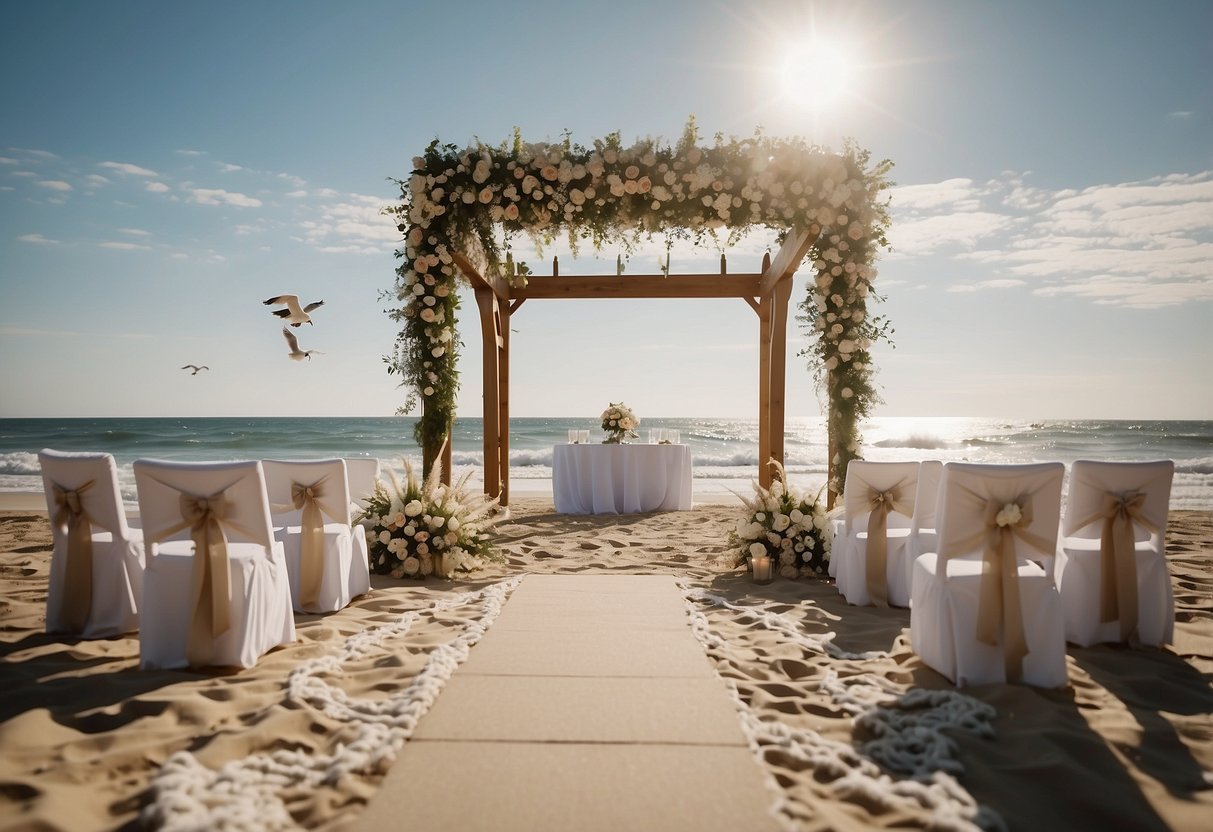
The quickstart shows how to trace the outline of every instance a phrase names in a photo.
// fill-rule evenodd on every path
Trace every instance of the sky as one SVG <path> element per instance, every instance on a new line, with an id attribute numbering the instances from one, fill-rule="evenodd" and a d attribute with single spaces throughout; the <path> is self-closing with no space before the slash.
<path id="1" fill-rule="evenodd" d="M 398 328 L 386 315 L 401 235 L 380 209 L 397 201 L 414 157 L 431 141 L 498 144 L 519 128 L 526 140 L 592 140 L 618 130 L 626 143 L 649 136 L 675 141 L 692 114 L 704 136 L 798 135 L 838 150 L 846 137 L 893 163 L 890 244 L 878 264 L 876 313 L 891 320 L 893 344 L 875 348 L 882 416 L 987 416 L 1013 418 L 1213 419 L 1213 2 L 850 0 L 839 2 L 652 0 L 517 2 L 78 2 L 16 0 L 0 5 L 0 417 L 347 415 L 391 416 L 406 398 L 384 367 Z M 593 416 L 622 399 L 644 416 L 757 417 L 758 316 L 739 300 L 532 301 L 512 318 L 511 408 L 514 416 Z M 297 334 L 302 348 L 322 351 L 309 362 L 291 362 L 279 323 L 261 301 L 286 292 L 326 303 Z M 470 291 L 463 302 L 460 416 L 481 413 L 480 332 Z M 788 417 L 817 418 L 824 410 L 801 351 L 808 333 L 789 328 Z M 562 274 L 613 272 L 615 249 L 574 261 L 560 245 L 525 259 L 541 275 L 557 253 Z M 756 271 L 771 240 L 756 234 L 728 252 L 730 272 Z M 684 246 L 672 251 L 674 271 L 713 269 L 720 253 Z M 654 272 L 659 245 L 632 258 L 634 272 Z M 802 274 L 793 293 L 793 307 L 807 296 Z M 178 368 L 189 362 L 211 367 L 195 376 Z"/>

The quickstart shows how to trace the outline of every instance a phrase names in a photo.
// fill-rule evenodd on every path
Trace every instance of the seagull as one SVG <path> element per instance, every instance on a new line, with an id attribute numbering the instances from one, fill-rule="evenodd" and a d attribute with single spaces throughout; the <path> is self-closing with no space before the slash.
<path id="1" fill-rule="evenodd" d="M 290 348 L 289 357 L 293 360 L 297 361 L 310 360 L 313 354 L 324 354 L 317 350 L 309 350 L 305 351 L 300 349 L 296 337 L 288 328 L 284 326 L 282 332 Z"/>
<path id="2" fill-rule="evenodd" d="M 209 370 L 210 368 L 204 365 L 200 366 L 198 365 L 188 364 L 181 367 L 180 369 L 188 369 L 192 370 L 191 375 L 196 375 L 202 370 Z"/>
<path id="3" fill-rule="evenodd" d="M 272 314 L 286 320 L 289 325 L 296 328 L 307 322 L 314 325 L 308 313 L 323 305 L 323 300 L 309 304 L 301 308 L 298 295 L 280 295 L 264 301 L 264 305 L 285 305 L 287 309 L 274 310 Z"/>

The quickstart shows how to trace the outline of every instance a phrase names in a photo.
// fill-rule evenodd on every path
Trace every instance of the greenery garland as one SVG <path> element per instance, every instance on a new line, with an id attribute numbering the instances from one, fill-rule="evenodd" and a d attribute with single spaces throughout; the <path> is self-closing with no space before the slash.
<path id="1" fill-rule="evenodd" d="M 799 138 L 777 139 L 758 133 L 747 139 L 716 137 L 712 146 L 701 145 L 693 117 L 674 146 L 647 138 L 625 148 L 617 131 L 587 147 L 572 143 L 567 133 L 561 143 L 525 143 L 516 129 L 513 141 L 495 147 L 479 143 L 464 148 L 435 141 L 414 161 L 411 177 L 399 181 L 402 201 L 392 209 L 404 239 L 390 316 L 403 324 L 393 354 L 385 358 L 389 373 L 399 374 L 409 392 L 402 413 L 424 404 L 416 430 L 428 473 L 454 417 L 458 387 L 457 274 L 451 251 L 459 251 L 487 274 L 525 285 L 527 269 L 512 260 L 512 242 L 519 233 L 544 246 L 564 234 L 574 254 L 587 241 L 597 250 L 612 244 L 631 254 L 642 239 L 661 234 L 669 247 L 676 239 L 724 247 L 758 227 L 774 230 L 779 243 L 795 228 L 823 228 L 810 254 L 816 275 L 802 309 L 818 340 L 807 352 L 817 360 L 817 383 L 827 387 L 831 425 L 850 453 L 858 453 L 857 422 L 878 399 L 871 384 L 870 345 L 887 331 L 885 322 L 867 317 L 877 249 L 887 244 L 888 213 L 878 201 L 890 162 L 869 169 L 869 154 L 848 143 L 843 154 L 832 154 Z"/>

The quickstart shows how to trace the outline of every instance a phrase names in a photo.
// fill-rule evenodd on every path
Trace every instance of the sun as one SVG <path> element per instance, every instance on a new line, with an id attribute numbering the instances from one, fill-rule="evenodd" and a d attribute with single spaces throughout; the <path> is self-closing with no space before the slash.
<path id="1" fill-rule="evenodd" d="M 844 43 L 815 39 L 790 45 L 785 52 L 779 75 L 783 98 L 799 103 L 808 108 L 817 110 L 837 107 L 854 95 L 857 81 L 857 64 L 853 50 Z"/>

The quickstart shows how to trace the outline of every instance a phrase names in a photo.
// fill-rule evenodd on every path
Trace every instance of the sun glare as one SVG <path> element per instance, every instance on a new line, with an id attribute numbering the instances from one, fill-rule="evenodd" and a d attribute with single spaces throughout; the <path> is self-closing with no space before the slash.
<path id="1" fill-rule="evenodd" d="M 784 97 L 812 109 L 835 107 L 854 93 L 856 64 L 852 53 L 845 45 L 815 40 L 794 45 L 786 51 L 781 71 L 781 81 Z"/>

